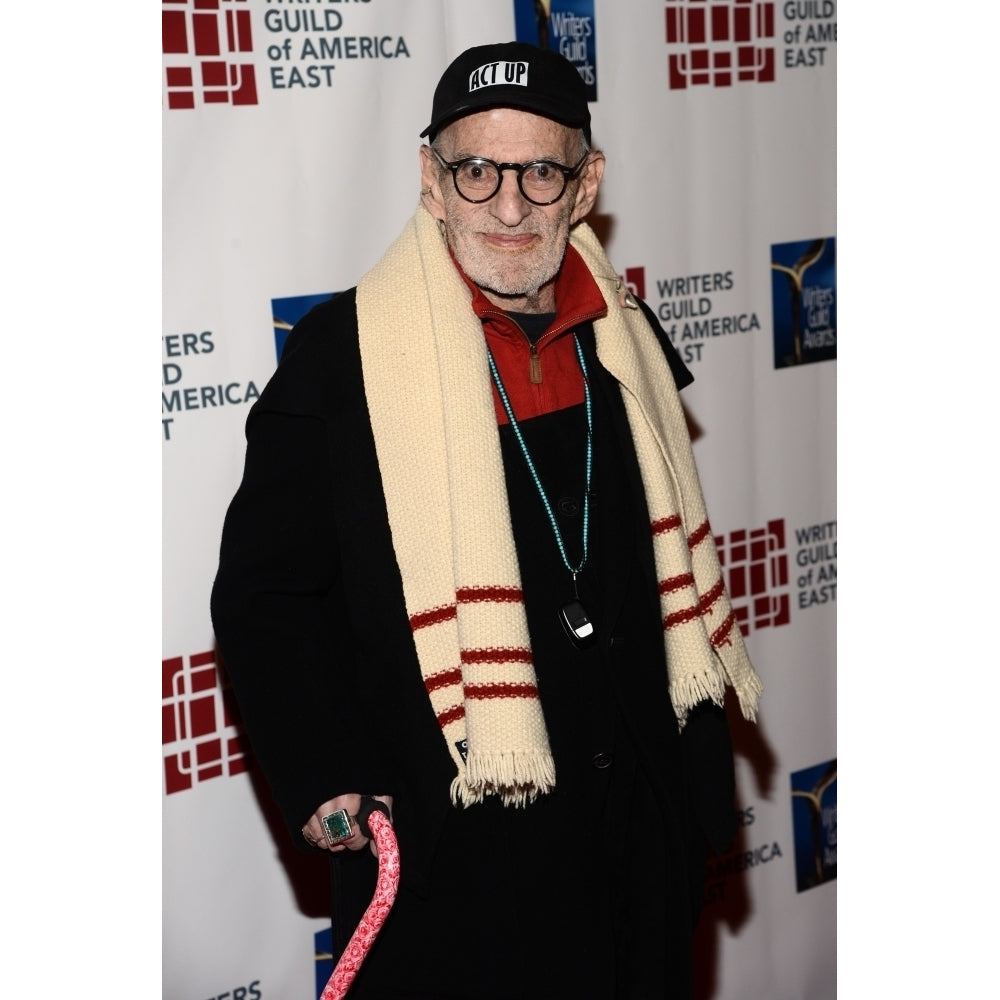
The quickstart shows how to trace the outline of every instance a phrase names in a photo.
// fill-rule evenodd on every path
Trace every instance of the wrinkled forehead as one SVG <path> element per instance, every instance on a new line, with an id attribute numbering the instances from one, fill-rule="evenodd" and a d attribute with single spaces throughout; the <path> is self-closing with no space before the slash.
<path id="1" fill-rule="evenodd" d="M 500 161 L 512 161 L 523 162 L 535 159 L 549 159 L 564 162 L 577 160 L 582 139 L 580 129 L 568 127 L 543 116 L 517 109 L 498 107 L 470 114 L 451 123 L 442 129 L 438 137 L 440 148 L 448 159 L 479 155 Z"/>

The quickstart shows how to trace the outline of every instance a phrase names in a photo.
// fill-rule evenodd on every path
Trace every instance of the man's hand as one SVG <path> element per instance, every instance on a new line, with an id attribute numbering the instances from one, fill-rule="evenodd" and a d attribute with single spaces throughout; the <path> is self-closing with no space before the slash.
<path id="1" fill-rule="evenodd" d="M 356 816 L 360 807 L 361 795 L 350 793 L 339 796 L 320 805 L 302 828 L 303 837 L 313 846 L 333 852 L 339 852 L 345 849 L 355 851 L 360 850 L 370 843 L 372 854 L 377 857 L 378 853 L 376 844 L 361 833 L 356 824 L 352 822 L 353 833 L 350 838 L 333 845 L 329 844 L 321 819 L 342 808 L 352 817 Z M 375 800 L 385 803 L 389 810 L 390 820 L 392 815 L 392 796 L 374 795 Z"/>

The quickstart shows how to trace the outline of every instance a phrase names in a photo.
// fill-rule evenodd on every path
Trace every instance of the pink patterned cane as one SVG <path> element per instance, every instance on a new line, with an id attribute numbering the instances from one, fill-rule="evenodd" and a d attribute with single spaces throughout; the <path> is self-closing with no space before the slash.
<path id="1" fill-rule="evenodd" d="M 380 808 L 374 808 L 366 821 L 378 850 L 378 873 L 375 893 L 345 949 L 321 995 L 320 1000 L 343 1000 L 386 919 L 396 897 L 400 875 L 400 862 L 398 846 L 391 822 Z"/>

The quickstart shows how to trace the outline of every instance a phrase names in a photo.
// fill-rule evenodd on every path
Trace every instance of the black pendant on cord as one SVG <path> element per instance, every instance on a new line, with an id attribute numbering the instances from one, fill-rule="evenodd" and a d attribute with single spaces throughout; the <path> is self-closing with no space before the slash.
<path id="1" fill-rule="evenodd" d="M 577 588 L 577 574 L 573 572 L 573 582 L 575 599 L 560 608 L 558 614 L 561 625 L 569 638 L 576 646 L 583 648 L 592 645 L 595 640 L 595 629 L 583 605 L 579 599 Z"/>
<path id="2" fill-rule="evenodd" d="M 580 601 L 574 599 L 559 610 L 559 619 L 567 635 L 574 644 L 582 648 L 589 646 L 595 641 L 594 627 Z"/>

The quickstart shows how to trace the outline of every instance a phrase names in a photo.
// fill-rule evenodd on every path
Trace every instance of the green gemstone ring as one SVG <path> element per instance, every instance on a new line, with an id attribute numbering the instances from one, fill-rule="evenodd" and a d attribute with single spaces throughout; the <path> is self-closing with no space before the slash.
<path id="1" fill-rule="evenodd" d="M 354 831 L 353 826 L 355 822 L 354 818 L 349 815 L 345 809 L 341 809 L 320 818 L 329 844 L 334 845 L 351 838 Z"/>

